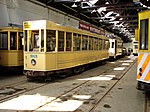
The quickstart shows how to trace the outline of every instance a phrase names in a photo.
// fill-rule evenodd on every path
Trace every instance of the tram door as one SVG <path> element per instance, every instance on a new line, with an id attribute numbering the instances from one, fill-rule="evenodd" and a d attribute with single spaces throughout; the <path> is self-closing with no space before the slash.
<path id="1" fill-rule="evenodd" d="M 115 40 L 115 47 L 114 45 L 115 51 L 115 56 L 117 53 L 117 40 Z"/>

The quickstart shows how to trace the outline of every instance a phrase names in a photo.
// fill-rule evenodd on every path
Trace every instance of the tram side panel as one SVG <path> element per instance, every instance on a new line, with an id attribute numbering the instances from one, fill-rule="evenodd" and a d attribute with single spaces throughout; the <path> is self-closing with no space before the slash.
<path id="1" fill-rule="evenodd" d="M 140 12 L 139 15 L 139 28 L 138 26 L 139 32 L 139 37 L 138 42 L 139 40 L 138 46 L 139 44 L 138 51 L 138 58 L 137 75 L 137 81 L 138 81 L 137 85 L 137 89 L 146 91 L 150 91 L 150 40 L 149 29 L 150 23 L 149 18 L 150 18 L 149 14 L 150 16 L 150 11 L 148 10 L 146 11 Z"/>

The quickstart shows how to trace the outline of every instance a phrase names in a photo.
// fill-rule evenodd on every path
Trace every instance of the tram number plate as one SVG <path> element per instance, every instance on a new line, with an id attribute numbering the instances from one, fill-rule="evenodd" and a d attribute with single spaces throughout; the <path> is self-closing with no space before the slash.
<path id="1" fill-rule="evenodd" d="M 30 58 L 37 58 L 37 55 L 30 55 Z"/>

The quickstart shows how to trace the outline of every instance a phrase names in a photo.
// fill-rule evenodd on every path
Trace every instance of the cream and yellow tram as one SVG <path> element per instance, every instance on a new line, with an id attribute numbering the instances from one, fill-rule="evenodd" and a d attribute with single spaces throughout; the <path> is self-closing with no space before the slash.
<path id="1" fill-rule="evenodd" d="M 139 15 L 139 24 L 138 31 L 139 29 L 139 34 L 138 38 L 139 36 L 138 42 L 139 40 L 138 58 L 137 69 L 137 81 L 138 79 L 137 89 L 150 91 L 150 11 L 148 10 L 146 11 L 140 12 Z"/>
<path id="2" fill-rule="evenodd" d="M 0 30 L 0 63 L 1 69 L 5 70 L 7 69 L 16 70 L 16 69 L 21 67 L 23 71 L 23 48 L 22 44 L 23 32 L 22 28 L 14 27 L 1 27 Z"/>
<path id="3" fill-rule="evenodd" d="M 103 36 L 102 36 L 89 32 L 70 27 L 62 26 L 53 22 L 45 20 L 37 20 L 33 21 L 25 21 L 24 24 L 24 31 L 25 35 L 24 39 L 24 72 L 28 79 L 37 78 L 44 76 L 45 79 L 49 79 L 51 73 L 68 70 L 74 71 L 76 72 L 84 69 L 84 65 L 106 59 L 109 57 L 108 51 L 109 45 L 109 39 Z"/>

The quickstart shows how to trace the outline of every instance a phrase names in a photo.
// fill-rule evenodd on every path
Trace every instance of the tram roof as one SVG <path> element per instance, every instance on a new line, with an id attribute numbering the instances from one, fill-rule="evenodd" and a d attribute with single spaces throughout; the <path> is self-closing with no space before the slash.
<path id="1" fill-rule="evenodd" d="M 66 13 L 76 17 L 80 19 L 95 25 L 99 27 L 103 28 L 112 33 L 119 36 L 126 42 L 130 41 L 131 40 L 129 39 L 134 37 L 135 30 L 138 26 L 138 12 L 140 12 L 144 10 L 148 10 L 150 5 L 150 1 L 148 0 L 36 0 L 43 3 L 47 6 L 50 6 L 57 9 L 62 11 Z"/>

